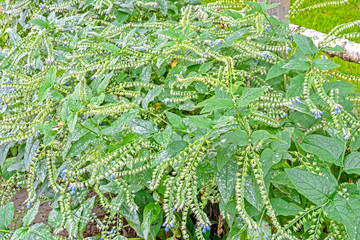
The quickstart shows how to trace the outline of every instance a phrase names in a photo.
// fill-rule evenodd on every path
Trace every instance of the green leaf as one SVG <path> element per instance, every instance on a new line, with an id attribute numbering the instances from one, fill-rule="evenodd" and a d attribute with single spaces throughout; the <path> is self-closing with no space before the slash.
<path id="1" fill-rule="evenodd" d="M 149 82 L 151 77 L 152 69 L 152 64 L 150 64 L 144 67 L 140 76 L 141 81 L 145 82 Z"/>
<path id="2" fill-rule="evenodd" d="M 176 114 L 175 114 L 171 112 L 166 112 L 166 116 L 168 119 L 171 126 L 178 129 L 185 129 L 186 127 L 186 126 L 182 118 Z"/>
<path id="3" fill-rule="evenodd" d="M 209 62 L 207 62 L 201 65 L 199 69 L 199 72 L 204 74 L 209 71 L 212 67 L 213 66 L 213 62 L 211 61 Z"/>
<path id="4" fill-rule="evenodd" d="M 53 122 L 49 124 L 43 124 L 39 123 L 34 126 L 35 128 L 45 135 L 52 136 L 54 136 L 56 133 L 56 131 L 51 129 L 53 127 L 57 125 L 55 122 Z"/>
<path id="5" fill-rule="evenodd" d="M 27 213 L 24 217 L 23 220 L 23 225 L 27 227 L 30 225 L 35 218 L 39 210 L 40 202 L 41 201 L 37 201 L 33 206 Z"/>
<path id="6" fill-rule="evenodd" d="M 82 137 L 72 145 L 68 153 L 68 158 L 79 155 L 80 153 L 86 149 L 88 145 L 96 142 L 97 141 L 98 141 L 95 135 L 91 133 L 87 133 L 86 135 Z"/>
<path id="7" fill-rule="evenodd" d="M 324 210 L 327 214 L 329 218 L 341 223 L 343 223 L 350 238 L 351 239 L 359 239 L 360 235 L 360 232 L 356 230 L 360 226 L 359 222 L 360 216 L 360 209 L 359 207 L 360 203 L 359 199 L 353 198 L 351 197 L 348 201 L 343 197 L 336 194 L 331 202 L 324 207 Z"/>
<path id="8" fill-rule="evenodd" d="M 277 64 L 279 65 L 274 65 L 270 68 L 266 77 L 266 80 L 268 80 L 282 75 L 288 72 L 289 70 L 290 69 L 283 68 L 284 64 Z"/>
<path id="9" fill-rule="evenodd" d="M 301 51 L 305 54 L 309 54 L 313 56 L 319 52 L 318 48 L 315 46 L 311 38 L 308 37 L 303 35 L 295 34 L 294 37 L 295 42 L 299 47 Z"/>
<path id="10" fill-rule="evenodd" d="M 142 107 L 143 109 L 147 109 L 149 103 L 155 99 L 155 97 L 156 97 L 161 94 L 163 87 L 161 84 L 160 86 L 158 86 L 150 90 L 144 98 L 142 102 Z"/>
<path id="11" fill-rule="evenodd" d="M 234 130 L 236 131 L 229 132 L 225 134 L 221 137 L 221 143 L 225 143 L 230 142 L 235 144 L 238 146 L 244 146 L 248 144 L 249 142 L 249 137 L 245 131 L 243 130 Z"/>
<path id="12" fill-rule="evenodd" d="M 250 103 L 258 98 L 265 92 L 266 88 L 245 88 L 240 98 L 236 101 L 238 107 L 244 107 L 248 105 Z"/>
<path id="13" fill-rule="evenodd" d="M 153 134 L 158 132 L 158 129 L 154 123 L 152 122 L 136 118 L 133 119 L 128 122 L 128 123 L 133 132 L 134 132 L 140 135 L 146 135 Z"/>
<path id="14" fill-rule="evenodd" d="M 54 83 L 56 79 L 56 76 L 57 70 L 54 66 L 50 68 L 47 73 L 45 77 L 45 82 L 46 84 L 50 84 L 50 85 Z"/>
<path id="15" fill-rule="evenodd" d="M 346 173 L 351 174 L 356 174 L 360 175 L 360 152 L 352 152 L 345 158 L 344 165 L 344 169 Z"/>
<path id="16" fill-rule="evenodd" d="M 39 27 L 43 29 L 47 27 L 49 23 L 48 22 L 41 19 L 32 19 L 28 22 L 34 25 L 41 26 Z"/>
<path id="17" fill-rule="evenodd" d="M 48 222 L 51 227 L 56 228 L 60 226 L 62 217 L 62 212 L 61 214 L 60 210 L 54 209 L 51 211 L 50 212 L 48 216 Z"/>
<path id="18" fill-rule="evenodd" d="M 223 203 L 225 204 L 231 200 L 233 195 L 235 191 L 236 174 L 238 170 L 237 164 L 236 161 L 232 160 L 227 163 L 220 171 L 217 171 L 216 176 L 216 180 L 220 194 L 224 202 Z"/>
<path id="19" fill-rule="evenodd" d="M 345 149 L 344 143 L 340 142 L 339 140 L 327 137 L 320 135 L 309 135 L 304 138 L 300 144 L 301 147 L 307 152 L 312 153 L 318 156 L 319 160 L 326 162 L 332 163 L 338 166 L 341 166 L 341 158 L 342 154 Z"/>
<path id="20" fill-rule="evenodd" d="M 305 78 L 305 74 L 299 74 L 291 80 L 289 88 L 287 89 L 286 96 L 288 98 L 294 98 L 303 94 L 303 86 Z"/>
<path id="21" fill-rule="evenodd" d="M 181 141 L 174 141 L 170 142 L 170 143 L 165 150 L 160 153 L 153 162 L 151 166 L 153 167 L 158 165 L 165 161 L 166 160 L 174 157 L 180 153 L 182 151 L 188 146 L 188 143 L 184 141 L 180 140 Z"/>
<path id="22" fill-rule="evenodd" d="M 67 121 L 68 121 L 69 132 L 70 130 L 71 134 L 74 130 L 77 122 L 78 116 L 78 114 L 77 113 L 74 113 L 70 114 Z"/>
<path id="23" fill-rule="evenodd" d="M 286 172 L 289 178 L 296 188 L 296 190 L 307 198 L 315 204 L 320 205 L 325 203 L 333 197 L 331 196 L 335 193 L 337 186 L 337 180 L 333 177 L 328 177 L 316 175 L 305 170 L 302 170 L 298 168 L 293 168 L 291 169 L 286 169 Z"/>
<path id="24" fill-rule="evenodd" d="M 115 44 L 107 42 L 103 42 L 102 44 L 101 42 L 101 46 L 106 50 L 114 54 L 118 54 L 120 52 L 120 48 L 115 45 Z"/>
<path id="25" fill-rule="evenodd" d="M 252 132 L 251 136 L 251 140 L 252 142 L 256 142 L 260 140 L 265 140 L 271 138 L 273 135 L 268 132 L 265 130 L 259 130 Z"/>
<path id="26" fill-rule="evenodd" d="M 230 160 L 237 149 L 237 145 L 236 144 L 226 143 L 228 144 L 223 144 L 217 147 L 217 165 L 218 171 L 221 171 L 222 169 L 228 162 Z"/>
<path id="27" fill-rule="evenodd" d="M 40 240 L 52 240 L 54 239 L 52 234 L 47 226 L 43 223 L 38 223 L 33 225 L 29 228 L 27 236 L 23 239 L 26 240 L 35 240 L 33 239 Z M 17 238 L 16 238 L 13 236 L 14 239 L 19 239 Z"/>
<path id="28" fill-rule="evenodd" d="M 261 154 L 261 158 L 262 168 L 264 176 L 268 173 L 271 167 L 272 166 L 277 163 L 282 159 L 282 155 L 278 152 L 274 152 L 272 149 L 268 148 L 266 148 Z"/>
<path id="29" fill-rule="evenodd" d="M 109 83 L 111 78 L 112 78 L 113 74 L 113 72 L 112 72 L 108 74 L 107 73 L 103 80 L 99 85 L 97 89 L 97 92 L 98 94 L 104 92 Z"/>
<path id="30" fill-rule="evenodd" d="M 209 99 L 204 101 L 199 104 L 198 107 L 206 106 L 202 109 L 201 114 L 209 112 L 212 112 L 216 110 L 229 108 L 233 108 L 234 106 L 234 105 L 231 99 L 225 98 L 220 98 L 218 99 L 212 98 Z"/>
<path id="31" fill-rule="evenodd" d="M 313 61 L 313 65 L 316 69 L 317 68 L 321 70 L 330 70 L 334 68 L 341 66 L 329 60 L 325 59 L 316 59 Z"/>
<path id="32" fill-rule="evenodd" d="M 207 129 L 211 128 L 214 123 L 212 120 L 203 116 L 197 115 L 189 115 L 188 118 L 192 124 L 193 123 L 196 127 L 201 128 Z"/>
<path id="33" fill-rule="evenodd" d="M 293 203 L 290 203 L 280 198 L 271 198 L 270 201 L 271 204 L 274 209 L 276 215 L 288 216 L 292 216 L 297 214 L 301 211 L 303 211 L 303 209 L 297 205 Z"/>
<path id="34" fill-rule="evenodd" d="M 345 52 L 345 49 L 342 47 L 338 45 L 334 46 L 336 47 L 323 47 L 319 50 L 325 51 L 340 52 Z"/>
<path id="35" fill-rule="evenodd" d="M 7 205 L 0 207 L 0 229 L 8 229 L 8 225 L 12 222 L 14 215 L 15 207 L 14 209 L 14 204 L 13 202 L 9 202 Z"/>
<path id="36" fill-rule="evenodd" d="M 46 98 L 51 86 L 49 83 L 44 84 L 42 87 L 40 87 L 38 94 L 38 98 L 41 103 L 45 98 Z"/>
<path id="37" fill-rule="evenodd" d="M 289 70 L 291 69 L 293 70 L 304 71 L 308 70 L 311 66 L 309 62 L 305 60 L 297 59 L 293 59 L 291 60 L 282 67 Z"/>
<path id="38" fill-rule="evenodd" d="M 91 213 L 94 207 L 95 199 L 96 196 L 94 196 L 88 199 L 84 202 L 83 201 L 81 207 L 83 207 L 83 211 L 81 213 L 81 217 L 82 221 L 79 222 L 79 232 L 83 232 L 84 231 L 87 224 L 90 220 Z"/>
<path id="39" fill-rule="evenodd" d="M 143 214 L 143 220 L 141 225 L 141 229 L 143 232 L 145 240 L 154 239 L 156 239 L 157 234 L 159 231 L 161 227 L 162 218 L 162 214 L 161 207 L 153 202 L 151 202 L 145 206 Z"/>
<path id="40" fill-rule="evenodd" d="M 166 147 L 169 143 L 172 132 L 172 130 L 171 126 L 167 125 L 164 131 L 156 134 L 154 136 L 155 141 L 162 145 L 162 146 Z"/>

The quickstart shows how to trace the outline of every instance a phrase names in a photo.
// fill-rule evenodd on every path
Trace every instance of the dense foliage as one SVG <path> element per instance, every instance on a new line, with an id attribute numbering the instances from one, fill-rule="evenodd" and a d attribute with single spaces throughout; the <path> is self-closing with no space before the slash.
<path id="1" fill-rule="evenodd" d="M 359 100 L 353 86 L 360 78 L 332 70 L 338 66 L 321 55 L 321 50 L 344 51 L 340 46 L 325 46 L 319 51 L 308 37 L 289 32 L 288 22 L 280 22 L 265 12 L 275 5 L 236 1 L 221 1 L 205 5 L 195 1 L 140 1 L 81 0 L 40 2 L 25 0 L 20 2 L 7 1 L 3 4 L 1 21 L 2 35 L 0 106 L 0 156 L 1 178 L 0 211 L 0 235 L 5 239 L 51 239 L 80 238 L 88 222 L 95 221 L 100 231 L 98 238 L 126 239 L 121 234 L 126 221 L 140 238 L 229 239 L 360 239 L 360 187 L 357 181 L 360 174 L 360 137 L 358 133 L 360 123 L 354 103 Z M 17 189 L 27 189 L 26 215 L 15 214 L 12 199 Z M 51 201 L 48 225 L 42 223 L 32 224 L 41 203 Z M 100 220 L 92 210 L 99 204 L 107 214 Z"/>

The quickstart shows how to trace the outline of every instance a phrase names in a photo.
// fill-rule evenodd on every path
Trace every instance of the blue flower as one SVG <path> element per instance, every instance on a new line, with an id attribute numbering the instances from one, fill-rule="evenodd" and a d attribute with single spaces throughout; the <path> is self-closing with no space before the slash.
<path id="1" fill-rule="evenodd" d="M 210 226 L 208 226 L 205 228 L 209 231 L 211 229 Z"/>
<path id="2" fill-rule="evenodd" d="M 335 108 L 335 114 L 341 113 L 341 112 L 340 108 L 336 107 Z"/>
<path id="3" fill-rule="evenodd" d="M 203 228 L 202 231 L 204 234 L 206 232 L 206 228 Z"/>
<path id="4" fill-rule="evenodd" d="M 172 210 L 172 211 L 176 211 L 176 207 L 175 206 Z"/>
<path id="5" fill-rule="evenodd" d="M 360 23 L 359 22 L 358 27 L 360 27 Z"/>
<path id="6" fill-rule="evenodd" d="M 40 4 L 40 9 L 43 10 L 44 10 L 43 6 L 41 5 Z"/>
<path id="7" fill-rule="evenodd" d="M 346 134 L 344 137 L 344 140 L 348 140 L 349 138 Z"/>
<path id="8" fill-rule="evenodd" d="M 66 83 L 66 86 L 69 86 L 69 83 Z"/>
<path id="9" fill-rule="evenodd" d="M 290 36 L 290 41 L 293 40 L 293 35 Z"/>
<path id="10" fill-rule="evenodd" d="M 174 224 L 172 223 L 170 223 L 170 227 L 174 227 Z"/>
<path id="11" fill-rule="evenodd" d="M 71 193 L 74 194 L 76 193 L 76 189 L 75 186 L 71 186 L 70 185 L 69 190 L 71 190 Z"/>
<path id="12" fill-rule="evenodd" d="M 65 182 L 66 179 L 66 171 L 68 170 L 63 170 L 60 176 L 62 177 Z"/>
<path id="13" fill-rule="evenodd" d="M 30 201 L 29 201 L 26 206 L 28 208 L 26 209 L 30 209 L 32 205 Z"/>
<path id="14" fill-rule="evenodd" d="M 297 104 L 301 103 L 300 97 L 297 96 L 296 99 L 295 104 Z"/>
<path id="15" fill-rule="evenodd" d="M 39 135 L 37 132 L 35 136 L 37 139 Z"/>
<path id="16" fill-rule="evenodd" d="M 169 227 L 167 225 L 165 228 L 165 232 L 168 232 L 169 231 Z"/>
<path id="17" fill-rule="evenodd" d="M 112 228 L 111 233 L 114 234 L 115 232 L 114 228 L 113 230 Z"/>
<path id="18" fill-rule="evenodd" d="M 111 180 L 114 180 L 114 175 L 111 175 Z"/>
<path id="19" fill-rule="evenodd" d="M 10 79 L 9 78 L 6 82 L 6 83 L 10 83 Z"/>

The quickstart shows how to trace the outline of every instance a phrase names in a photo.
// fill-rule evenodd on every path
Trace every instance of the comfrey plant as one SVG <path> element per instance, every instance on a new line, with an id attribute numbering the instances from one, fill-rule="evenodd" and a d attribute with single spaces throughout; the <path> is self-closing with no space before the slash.
<path id="1" fill-rule="evenodd" d="M 88 222 L 95 222 L 99 230 L 98 239 L 122 239 L 123 228 L 131 226 L 142 239 L 182 238 L 186 239 L 360 239 L 360 189 L 358 185 L 360 153 L 359 119 L 353 105 L 359 101 L 353 85 L 360 79 L 356 76 L 348 76 L 334 70 L 338 66 L 325 58 L 317 58 L 322 50 L 340 51 L 341 47 L 317 49 L 308 37 L 289 33 L 288 22 L 280 22 L 265 12 L 275 5 L 236 1 L 221 1 L 205 5 L 195 1 L 109 1 L 100 0 L 78 1 L 6 1 L 2 6 L 1 96 L 0 137 L 1 194 L 0 199 L 0 235 L 6 239 L 81 239 Z M 13 219 L 15 206 L 11 201 L 16 189 L 27 189 L 29 198 L 23 203 L 27 215 Z M 48 223 L 31 224 L 44 201 L 50 201 L 52 210 L 49 214 Z M 102 208 L 106 217 L 101 217 L 92 211 L 95 205 Z"/>

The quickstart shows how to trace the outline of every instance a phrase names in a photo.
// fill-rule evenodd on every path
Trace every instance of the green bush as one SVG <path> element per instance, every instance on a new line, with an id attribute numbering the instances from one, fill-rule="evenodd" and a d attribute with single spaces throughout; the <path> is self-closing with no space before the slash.
<path id="1" fill-rule="evenodd" d="M 322 55 L 321 50 L 344 51 L 340 46 L 317 49 L 308 37 L 289 33 L 288 22 L 281 22 L 265 13 L 272 5 L 235 1 L 223 1 L 206 5 L 196 1 L 146 1 L 74 0 L 62 3 L 47 1 L 43 4 L 36 1 L 8 2 L 3 3 L 1 70 L 0 155 L 1 176 L 0 215 L 0 237 L 16 239 L 82 239 L 86 225 L 94 220 L 100 230 L 97 239 L 122 239 L 122 229 L 131 225 L 140 239 L 300 239 L 360 239 L 360 189 L 358 185 L 360 156 L 359 120 L 354 105 L 359 100 L 352 84 L 360 79 L 334 70 L 339 66 Z M 28 190 L 25 214 L 14 214 L 13 196 L 16 188 Z M 42 202 L 51 202 L 51 209 L 47 223 L 32 224 Z M 92 211 L 95 206 L 101 206 L 107 217 L 101 219 Z"/>

